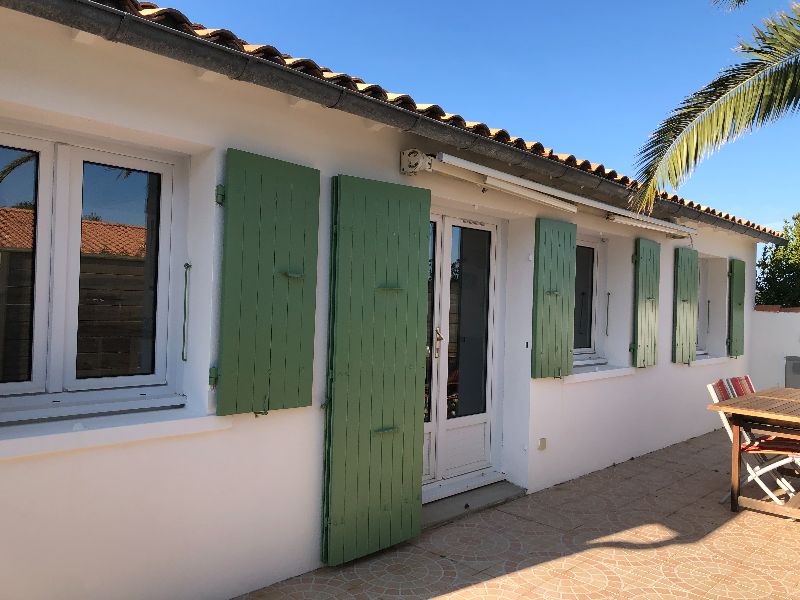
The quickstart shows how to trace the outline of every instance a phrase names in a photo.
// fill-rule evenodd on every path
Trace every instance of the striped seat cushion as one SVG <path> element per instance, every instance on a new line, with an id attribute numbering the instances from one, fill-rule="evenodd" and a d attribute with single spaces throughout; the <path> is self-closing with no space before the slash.
<path id="1" fill-rule="evenodd" d="M 782 439 L 771 436 L 762 436 L 751 442 L 742 444 L 742 452 L 753 454 L 770 454 L 783 455 L 800 456 L 800 440 Z"/>

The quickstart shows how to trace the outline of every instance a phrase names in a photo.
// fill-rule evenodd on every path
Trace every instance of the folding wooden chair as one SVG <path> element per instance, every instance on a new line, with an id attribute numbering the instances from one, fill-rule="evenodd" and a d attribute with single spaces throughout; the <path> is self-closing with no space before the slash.
<path id="1" fill-rule="evenodd" d="M 786 440 L 777 440 L 771 436 L 751 437 L 748 433 L 742 431 L 742 460 L 748 476 L 743 478 L 743 483 L 755 482 L 767 495 L 772 501 L 780 505 L 785 504 L 761 478 L 766 475 L 791 497 L 796 493 L 794 487 L 782 476 L 775 471 L 780 467 L 794 463 L 800 455 L 800 444 L 794 444 Z M 714 403 L 755 392 L 750 376 L 738 377 L 735 382 L 720 380 L 706 386 Z M 733 437 L 731 426 L 725 413 L 719 411 L 721 421 L 731 441 Z M 730 496 L 729 491 L 719 502 L 724 503 Z"/>

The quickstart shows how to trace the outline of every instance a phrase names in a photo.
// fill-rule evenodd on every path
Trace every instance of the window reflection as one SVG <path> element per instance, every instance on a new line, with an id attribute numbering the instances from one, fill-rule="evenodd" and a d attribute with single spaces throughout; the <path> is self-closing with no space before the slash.
<path id="1" fill-rule="evenodd" d="M 575 305 L 574 310 L 574 348 L 581 349 L 588 349 L 593 347 L 592 332 L 593 323 L 594 277 L 595 249 L 591 247 L 585 246 L 577 246 L 576 253 Z"/>
<path id="2" fill-rule="evenodd" d="M 78 378 L 88 378 L 151 374 L 155 371 L 155 331 L 159 212 L 162 177 L 158 174 L 86 162 L 83 171 L 83 185 L 76 373 Z"/>
<path id="3" fill-rule="evenodd" d="M 38 166 L 38 153 L 30 151 L 0 146 L 0 383 L 27 381 L 31 380 L 33 338 L 34 291 Z"/>
<path id="4" fill-rule="evenodd" d="M 455 226 L 452 231 L 449 325 L 447 397 L 447 419 L 485 413 L 486 405 L 490 260 L 491 233 L 487 231 Z"/>
<path id="5" fill-rule="evenodd" d="M 433 336 L 435 301 L 435 273 L 436 269 L 435 258 L 436 234 L 436 224 L 430 221 L 429 229 L 428 283 L 427 281 L 428 299 L 427 336 L 426 367 L 424 417 L 425 422 L 431 422 L 432 387 Z"/>

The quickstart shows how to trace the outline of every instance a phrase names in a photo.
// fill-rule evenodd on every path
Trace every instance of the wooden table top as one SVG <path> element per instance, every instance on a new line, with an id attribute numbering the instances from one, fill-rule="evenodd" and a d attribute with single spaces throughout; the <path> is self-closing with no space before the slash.
<path id="1" fill-rule="evenodd" d="M 709 405 L 708 409 L 727 413 L 794 423 L 800 423 L 800 389 L 775 387 L 747 395 Z"/>

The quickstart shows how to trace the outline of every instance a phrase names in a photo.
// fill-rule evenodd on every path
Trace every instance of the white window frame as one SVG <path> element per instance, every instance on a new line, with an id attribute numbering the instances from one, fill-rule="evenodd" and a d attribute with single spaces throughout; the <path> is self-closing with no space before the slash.
<path id="1" fill-rule="evenodd" d="M 708 260 L 699 255 L 698 260 L 698 301 L 696 356 L 708 356 L 708 337 L 710 334 L 710 324 L 708 312 L 709 292 L 708 286 L 709 272 L 708 274 L 709 265 Z M 701 325 L 705 325 L 705 332 L 701 337 Z"/>
<path id="2" fill-rule="evenodd" d="M 0 133 L 0 145 L 38 153 L 37 189 L 34 258 L 34 294 L 31 381 L 0 383 L 0 397 L 14 394 L 44 392 L 45 386 L 49 315 L 51 236 L 54 165 L 54 149 L 52 143 L 47 143 L 37 139 L 4 133 Z"/>
<path id="3" fill-rule="evenodd" d="M 590 336 L 591 342 L 591 346 L 584 348 L 573 348 L 573 355 L 596 355 L 597 345 L 597 303 L 598 293 L 599 261 L 602 242 L 591 239 L 578 238 L 576 246 L 588 247 L 593 249 L 594 261 L 592 272 L 592 297 L 591 301 L 592 305 L 591 326 Z M 588 360 L 589 356 L 585 356 Z"/>
<path id="4" fill-rule="evenodd" d="M 154 374 L 77 379 L 76 371 L 79 288 L 79 277 L 73 275 L 67 279 L 63 340 L 63 388 L 67 391 L 127 387 L 146 385 L 166 385 L 169 301 L 170 265 L 172 197 L 172 167 L 162 163 L 87 149 L 59 146 L 58 157 L 68 161 L 68 205 L 68 244 L 66 273 L 78 274 L 80 270 L 80 259 L 83 171 L 86 162 L 155 173 L 161 175 L 161 194 L 159 212 L 159 238 L 156 295 L 155 369 Z M 54 347 L 62 347 L 58 340 L 54 339 Z M 57 365 L 53 364 L 53 372 L 59 371 Z"/>
<path id="5" fill-rule="evenodd" d="M 177 252 L 176 240 L 182 238 L 173 221 L 175 190 L 176 157 L 151 151 L 138 151 L 127 146 L 93 142 L 77 138 L 52 139 L 44 136 L 30 137 L 14 126 L 9 133 L 0 132 L 0 144 L 39 152 L 39 182 L 37 204 L 37 237 L 35 282 L 33 372 L 30 382 L 0 384 L 0 423 L 20 422 L 85 415 L 185 406 L 187 400 L 177 389 L 180 376 L 178 365 L 180 329 L 177 312 L 179 290 L 177 273 L 181 264 L 186 261 L 185 252 Z M 155 374 L 86 379 L 78 380 L 75 375 L 80 248 L 80 217 L 82 210 L 82 174 L 84 161 L 159 173 L 161 177 L 161 203 L 159 217 L 159 246 L 156 319 Z M 74 277 L 68 277 L 69 268 L 73 269 Z"/>

